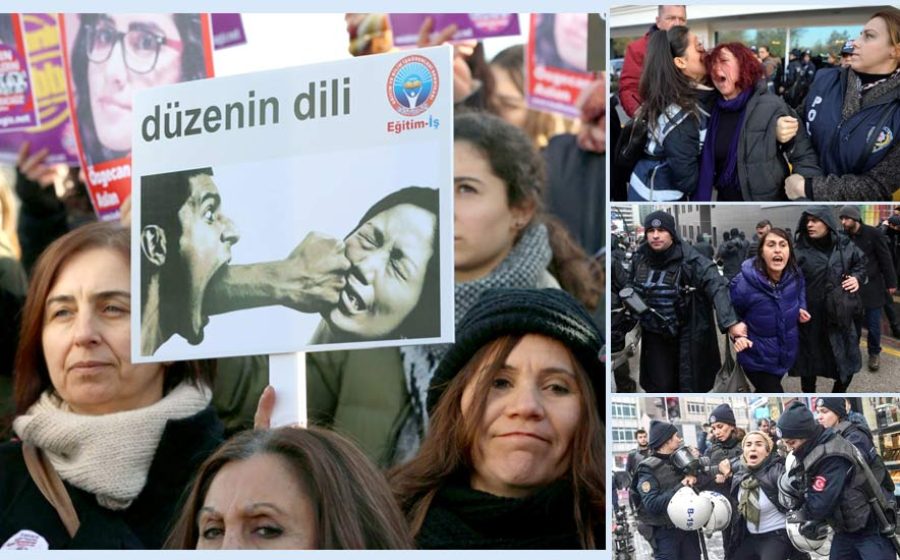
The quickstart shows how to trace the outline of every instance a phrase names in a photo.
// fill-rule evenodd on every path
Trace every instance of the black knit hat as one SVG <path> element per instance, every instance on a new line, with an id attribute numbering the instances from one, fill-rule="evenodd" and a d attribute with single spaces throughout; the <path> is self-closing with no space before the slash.
<path id="1" fill-rule="evenodd" d="M 602 340 L 601 334 L 584 307 L 568 293 L 558 289 L 517 289 L 505 288 L 487 290 L 470 309 L 456 327 L 456 341 L 443 357 L 430 383 L 427 400 L 428 412 L 432 412 L 447 386 L 478 350 L 490 342 L 505 335 L 541 334 L 560 341 L 569 349 L 584 369 L 593 387 L 601 417 L 605 411 L 604 401 L 605 388 L 600 359 Z"/>
<path id="2" fill-rule="evenodd" d="M 798 439 L 809 439 L 815 435 L 817 424 L 812 413 L 804 403 L 799 401 L 794 401 L 790 405 L 782 414 L 777 423 L 777 433 L 781 438 Z"/>
<path id="3" fill-rule="evenodd" d="M 839 418 L 843 418 L 847 416 L 847 412 L 845 406 L 845 399 L 842 397 L 819 397 L 816 401 L 816 407 L 823 407 L 835 413 Z"/>
<path id="4" fill-rule="evenodd" d="M 657 420 L 653 420 L 651 423 L 649 433 L 648 446 L 654 450 L 658 449 L 670 439 L 673 435 L 677 433 L 677 429 L 673 424 Z"/>
<path id="5" fill-rule="evenodd" d="M 846 205 L 840 208 L 839 214 L 839 218 L 842 218 L 846 217 L 854 220 L 857 222 L 862 223 L 861 215 L 858 207 L 851 205 Z"/>
<path id="6" fill-rule="evenodd" d="M 891 215 L 888 219 L 889 224 L 895 226 L 900 226 L 900 216 L 895 215 Z"/>
<path id="7" fill-rule="evenodd" d="M 724 403 L 719 405 L 713 410 L 707 421 L 711 424 L 718 422 L 728 424 L 732 426 L 736 425 L 735 417 L 732 408 L 726 403 Z"/>
<path id="8" fill-rule="evenodd" d="M 669 232 L 674 240 L 678 239 L 678 235 L 676 229 L 675 219 L 672 215 L 663 211 L 659 210 L 651 213 L 645 217 L 643 225 L 645 229 L 655 228 L 662 229 Z"/>

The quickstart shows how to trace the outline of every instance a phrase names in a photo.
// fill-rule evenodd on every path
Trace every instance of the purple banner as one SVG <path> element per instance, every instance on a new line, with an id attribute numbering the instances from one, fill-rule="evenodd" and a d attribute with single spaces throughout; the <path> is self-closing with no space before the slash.
<path id="1" fill-rule="evenodd" d="M 30 73 L 19 14 L 0 14 L 0 131 L 17 130 L 35 126 L 39 121 L 32 80 Z"/>
<path id="2" fill-rule="evenodd" d="M 515 36 L 520 34 L 518 15 L 514 13 L 492 14 L 432 14 L 421 13 L 405 14 L 389 14 L 390 22 L 395 46 L 416 46 L 420 29 L 427 16 L 434 19 L 433 35 L 452 24 L 456 24 L 458 29 L 451 40 L 456 41 L 504 36 Z"/>
<path id="3" fill-rule="evenodd" d="M 19 150 L 24 142 L 31 141 L 30 153 L 34 153 L 44 148 L 50 151 L 44 163 L 50 164 L 65 163 L 74 166 L 78 165 L 77 148 L 69 115 L 64 67 L 59 31 L 56 16 L 52 14 L 21 14 L 24 25 L 26 51 L 31 61 L 31 77 L 35 92 L 38 113 L 40 117 L 40 125 L 17 131 L 0 133 L 0 163 L 15 163 Z"/>
<path id="4" fill-rule="evenodd" d="M 213 42 L 215 50 L 222 49 L 247 43 L 240 13 L 212 13 Z"/>

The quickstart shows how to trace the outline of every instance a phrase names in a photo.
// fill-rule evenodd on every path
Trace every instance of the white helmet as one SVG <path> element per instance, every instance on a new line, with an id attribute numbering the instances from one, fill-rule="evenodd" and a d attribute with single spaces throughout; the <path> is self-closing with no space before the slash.
<path id="1" fill-rule="evenodd" d="M 826 525 L 827 533 L 820 539 L 812 539 L 807 537 L 800 533 L 800 523 L 787 521 L 786 526 L 787 534 L 794 547 L 801 552 L 810 553 L 814 552 L 818 555 L 828 557 L 830 553 L 831 545 L 831 539 L 833 532 L 830 526 Z"/>
<path id="2" fill-rule="evenodd" d="M 667 507 L 667 513 L 671 521 L 677 528 L 688 531 L 694 531 L 702 529 L 709 520 L 713 510 L 713 504 L 708 496 L 698 495 L 692 488 L 685 486 L 676 492 L 671 499 Z"/>
<path id="3" fill-rule="evenodd" d="M 726 528 L 730 524 L 732 513 L 732 507 L 730 502 L 727 497 L 717 492 L 711 491 L 701 491 L 700 496 L 709 498 L 713 506 L 713 510 L 708 521 L 703 527 L 704 531 L 709 535 L 716 531 L 720 531 Z"/>

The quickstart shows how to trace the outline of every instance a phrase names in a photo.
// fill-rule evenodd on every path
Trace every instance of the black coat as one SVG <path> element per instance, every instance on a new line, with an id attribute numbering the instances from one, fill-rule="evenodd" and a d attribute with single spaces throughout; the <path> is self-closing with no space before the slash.
<path id="1" fill-rule="evenodd" d="M 81 524 L 74 538 L 70 538 L 56 511 L 43 496 L 26 469 L 20 442 L 11 442 L 0 445 L 0 543 L 6 542 L 10 537 L 23 529 L 31 530 L 47 540 L 51 549 L 160 549 L 171 529 L 170 525 L 179 512 L 183 494 L 201 462 L 207 458 L 222 440 L 222 426 L 211 406 L 196 415 L 167 423 L 149 471 L 146 486 L 127 509 L 115 511 L 100 506 L 94 495 L 65 483 Z"/>
<path id="2" fill-rule="evenodd" d="M 682 299 L 683 316 L 678 333 L 679 357 L 679 390 L 686 392 L 708 392 L 712 387 L 721 364 L 716 329 L 716 322 L 722 332 L 739 321 L 730 301 L 727 280 L 719 274 L 714 263 L 697 252 L 692 246 L 678 239 L 674 242 L 680 244 L 680 251 L 672 251 L 673 260 L 665 262 L 660 269 L 665 269 L 676 264 L 681 267 L 681 285 L 686 289 Z M 633 275 L 641 260 L 647 259 L 651 250 L 645 242 L 635 253 L 631 270 Z M 716 319 L 712 318 L 714 308 L 716 313 Z"/>
<path id="3" fill-rule="evenodd" d="M 416 543 L 420 549 L 572 549 L 581 548 L 574 518 L 574 500 L 569 481 L 558 481 L 524 498 L 505 498 L 471 489 L 467 480 L 457 480 L 440 488 L 427 512 L 422 526 L 416 537 Z M 604 548 L 604 532 L 598 525 L 593 529 L 597 548 Z"/>
<path id="4" fill-rule="evenodd" d="M 866 258 L 866 273 L 868 281 L 860 287 L 860 293 L 863 304 L 867 309 L 881 308 L 889 302 L 887 295 L 887 289 L 897 287 L 896 276 L 887 238 L 879 229 L 865 224 L 861 224 L 857 233 L 849 236 L 856 246 L 860 248 Z"/>
<path id="5" fill-rule="evenodd" d="M 854 328 L 842 328 L 829 325 L 825 314 L 825 301 L 826 283 L 838 286 L 844 273 L 856 277 L 862 287 L 866 280 L 866 259 L 862 252 L 843 232 L 828 206 L 816 206 L 808 209 L 802 214 L 798 224 L 795 242 L 797 261 L 806 281 L 806 300 L 811 320 L 800 325 L 800 342 L 797 360 L 789 374 L 795 376 L 821 376 L 846 381 L 861 368 L 861 358 L 857 336 Z M 830 248 L 810 239 L 806 229 L 806 222 L 809 214 L 825 222 L 829 229 L 828 238 Z"/>
<path id="6" fill-rule="evenodd" d="M 785 200 L 784 181 L 790 173 L 799 173 L 805 177 L 822 175 L 817 156 L 803 126 L 799 128 L 794 139 L 783 145 L 776 141 L 776 124 L 779 117 L 786 116 L 799 117 L 784 101 L 781 97 L 767 92 L 765 82 L 761 81 L 747 103 L 737 148 L 738 152 L 737 169 L 743 201 L 762 201 Z M 786 159 L 790 162 L 792 170 L 788 170 Z"/>

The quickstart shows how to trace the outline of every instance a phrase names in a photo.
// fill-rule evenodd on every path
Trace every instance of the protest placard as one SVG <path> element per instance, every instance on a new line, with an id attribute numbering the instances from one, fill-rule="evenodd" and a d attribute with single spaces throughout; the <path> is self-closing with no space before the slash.
<path id="1" fill-rule="evenodd" d="M 101 220 L 118 219 L 120 206 L 130 193 L 131 175 L 131 139 L 133 93 L 142 89 L 213 76 L 211 23 L 207 14 L 64 14 L 60 19 L 70 106 L 81 161 L 94 209 Z"/>
<path id="2" fill-rule="evenodd" d="M 588 13 L 573 14 L 531 14 L 530 19 L 530 31 L 526 54 L 526 102 L 530 107 L 540 110 L 553 112 L 576 119 L 580 112 L 576 103 L 581 92 L 594 78 L 588 69 Z"/>
<path id="3" fill-rule="evenodd" d="M 214 45 L 216 50 L 246 44 L 247 41 L 240 13 L 215 13 L 211 15 L 212 21 L 213 37 Z"/>
<path id="4" fill-rule="evenodd" d="M 453 340 L 452 186 L 452 89 L 451 48 L 445 46 L 147 89 L 136 94 L 133 144 L 133 295 L 133 356 L 136 361 L 160 361 L 254 354 L 444 342 Z"/>
<path id="5" fill-rule="evenodd" d="M 39 120 L 32 79 L 29 67 L 20 14 L 6 13 L 0 15 L 0 131 L 18 130 L 39 124 Z"/>
<path id="6" fill-rule="evenodd" d="M 460 13 L 440 14 L 418 13 L 390 13 L 389 18 L 395 46 L 416 46 L 419 36 L 419 32 L 426 18 L 430 16 L 434 21 L 432 36 L 452 24 L 456 24 L 458 29 L 451 39 L 452 41 L 471 40 L 478 40 L 486 38 L 504 36 L 515 36 L 520 34 L 518 14 L 514 13 L 498 13 L 472 14 Z"/>
<path id="7" fill-rule="evenodd" d="M 79 165 L 77 148 L 69 112 L 64 65 L 58 24 L 56 15 L 43 13 L 22 14 L 25 37 L 25 46 L 28 54 L 31 77 L 35 93 L 40 124 L 26 129 L 0 133 L 0 162 L 15 164 L 20 148 L 26 141 L 30 142 L 30 152 L 35 153 L 43 149 L 49 150 L 44 162 L 49 165 L 58 164 Z"/>

